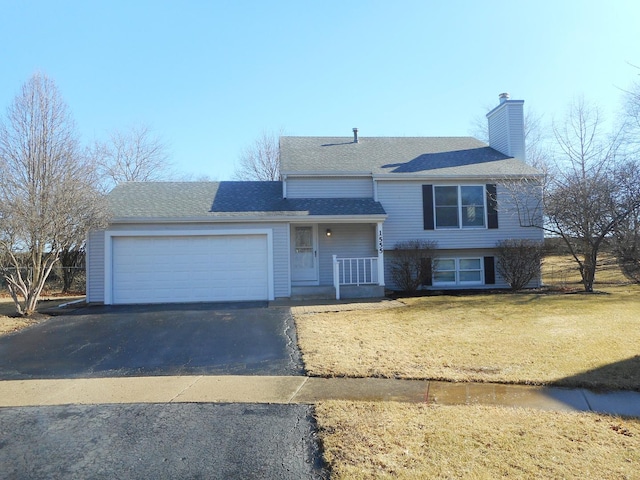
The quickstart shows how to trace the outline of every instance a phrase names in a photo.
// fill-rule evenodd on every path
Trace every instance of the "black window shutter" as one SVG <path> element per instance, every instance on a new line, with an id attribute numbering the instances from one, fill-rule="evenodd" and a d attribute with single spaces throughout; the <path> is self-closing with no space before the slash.
<path id="1" fill-rule="evenodd" d="M 433 198 L 433 185 L 422 185 L 423 207 L 423 212 L 424 230 L 433 230 L 434 228 Z"/>
<path id="2" fill-rule="evenodd" d="M 495 284 L 495 260 L 493 256 L 485 256 L 484 259 L 484 266 L 485 284 L 490 285 Z"/>
<path id="3" fill-rule="evenodd" d="M 432 286 L 432 258 L 424 258 L 420 261 L 422 261 L 422 267 L 424 275 L 422 282 L 422 286 Z"/>
<path id="4" fill-rule="evenodd" d="M 498 227 L 497 195 L 497 191 L 496 184 L 486 184 L 487 208 L 487 220 L 489 229 L 497 229 Z"/>

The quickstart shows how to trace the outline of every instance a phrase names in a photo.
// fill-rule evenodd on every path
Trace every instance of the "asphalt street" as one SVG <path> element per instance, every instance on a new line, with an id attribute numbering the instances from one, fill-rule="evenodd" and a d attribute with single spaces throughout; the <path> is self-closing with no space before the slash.
<path id="1" fill-rule="evenodd" d="M 4 408 L 0 410 L 0 478 L 61 479 L 197 479 L 324 479 L 315 439 L 310 405 L 207 404 L 145 404 Z"/>

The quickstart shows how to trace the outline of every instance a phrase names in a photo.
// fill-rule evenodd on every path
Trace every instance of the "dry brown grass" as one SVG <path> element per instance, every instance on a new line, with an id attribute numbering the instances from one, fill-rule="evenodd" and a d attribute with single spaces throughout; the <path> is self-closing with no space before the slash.
<path id="1" fill-rule="evenodd" d="M 407 307 L 382 310 L 309 314 L 296 316 L 297 333 L 306 368 L 311 375 L 323 376 L 384 377 L 533 384 L 550 384 L 598 388 L 640 390 L 640 285 L 606 287 L 606 294 L 504 294 L 486 293 L 456 296 L 446 295 L 404 299 Z"/>
<path id="2" fill-rule="evenodd" d="M 619 418 L 589 413 L 564 413 L 481 406 L 433 406 L 397 403 L 361 403 L 332 401 L 316 405 L 316 414 L 325 458 L 335 479 L 376 479 L 380 478 L 411 479 L 421 478 L 438 479 L 464 478 L 469 479 L 521 478 L 525 479 L 552 478 L 582 479 L 589 478 L 626 479 L 639 478 L 640 452 L 640 420 Z"/>
<path id="3" fill-rule="evenodd" d="M 542 274 L 544 283 L 556 287 L 569 287 L 582 288 L 581 279 L 576 261 L 570 256 L 553 255 L 545 257 L 542 267 Z M 628 284 L 629 280 L 623 275 L 614 256 L 604 253 L 599 256 L 595 278 L 595 289 L 605 286 Z"/>

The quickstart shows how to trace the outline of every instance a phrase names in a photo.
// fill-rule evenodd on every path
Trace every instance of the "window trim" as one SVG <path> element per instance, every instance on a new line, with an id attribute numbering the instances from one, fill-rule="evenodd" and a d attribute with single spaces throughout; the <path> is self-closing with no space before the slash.
<path id="1" fill-rule="evenodd" d="M 432 286 L 470 286 L 485 285 L 484 256 L 479 256 L 477 257 L 447 257 L 437 258 L 434 260 Z M 445 282 L 437 281 L 436 277 L 438 270 L 438 263 L 444 260 L 453 260 L 454 262 L 455 282 Z M 461 270 L 467 272 L 479 272 L 480 278 L 478 281 L 460 281 L 460 260 L 477 260 L 479 264 L 479 269 L 468 270 L 470 269 Z M 451 272 L 452 270 L 448 269 L 442 271 Z"/>
<path id="2" fill-rule="evenodd" d="M 487 186 L 484 184 L 441 184 L 432 186 L 432 201 L 431 205 L 433 216 L 433 229 L 440 230 L 470 229 L 472 230 L 485 229 L 489 228 L 488 216 L 487 193 Z M 438 222 L 436 198 L 436 189 L 441 187 L 456 187 L 457 191 L 457 226 L 438 226 Z M 471 225 L 467 226 L 463 225 L 463 219 L 462 193 L 461 191 L 462 187 L 477 187 L 482 189 L 483 207 L 483 225 Z"/>

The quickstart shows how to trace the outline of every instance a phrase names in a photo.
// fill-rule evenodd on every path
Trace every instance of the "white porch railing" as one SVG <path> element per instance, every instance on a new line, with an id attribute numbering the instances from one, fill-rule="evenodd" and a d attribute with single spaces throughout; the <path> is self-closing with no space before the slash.
<path id="1" fill-rule="evenodd" d="M 333 281 L 336 292 L 336 299 L 340 299 L 340 285 L 375 285 L 379 284 L 379 280 L 378 257 L 348 258 L 338 258 L 337 255 L 333 255 Z"/>

